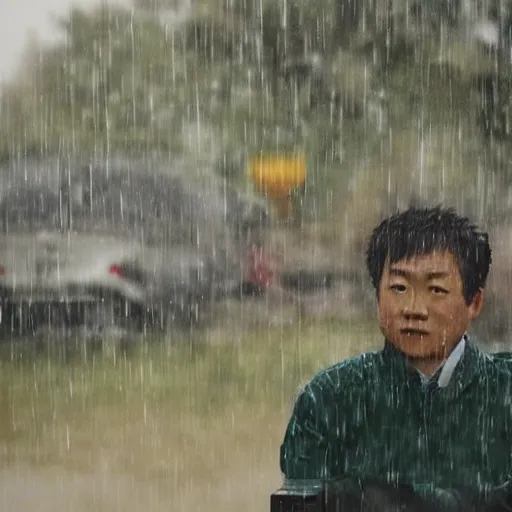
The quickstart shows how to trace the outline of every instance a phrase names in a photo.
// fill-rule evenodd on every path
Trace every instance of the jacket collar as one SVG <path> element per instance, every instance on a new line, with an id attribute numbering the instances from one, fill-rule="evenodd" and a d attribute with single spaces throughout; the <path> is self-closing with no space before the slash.
<path id="1" fill-rule="evenodd" d="M 468 335 L 465 335 L 465 344 L 464 351 L 454 370 L 450 380 L 447 386 L 436 391 L 444 393 L 447 399 L 454 399 L 461 393 L 480 375 L 485 371 L 485 364 L 489 361 L 489 357 L 477 348 L 470 340 Z M 404 379 L 409 387 L 421 387 L 421 380 L 417 371 L 409 366 L 405 357 L 401 352 L 394 347 L 392 343 L 386 340 L 382 353 L 383 360 L 390 366 L 393 374 Z M 441 368 L 434 374 L 438 379 Z"/>

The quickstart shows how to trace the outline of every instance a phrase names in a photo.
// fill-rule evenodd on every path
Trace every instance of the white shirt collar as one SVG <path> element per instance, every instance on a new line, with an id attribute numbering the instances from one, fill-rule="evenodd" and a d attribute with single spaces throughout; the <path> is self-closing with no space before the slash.
<path id="1" fill-rule="evenodd" d="M 449 383 L 456 367 L 463 355 L 466 343 L 465 336 L 464 335 L 448 357 L 436 370 L 433 375 L 437 373 L 441 368 L 441 371 L 437 380 L 437 383 L 440 388 L 445 388 Z M 431 379 L 431 377 L 426 376 L 418 370 L 422 383 L 427 384 Z"/>

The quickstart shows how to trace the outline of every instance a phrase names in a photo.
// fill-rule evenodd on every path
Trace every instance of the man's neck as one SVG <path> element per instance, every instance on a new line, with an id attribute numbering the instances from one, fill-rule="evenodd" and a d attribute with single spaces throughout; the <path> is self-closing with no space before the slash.
<path id="1" fill-rule="evenodd" d="M 408 357 L 408 363 L 414 368 L 427 377 L 432 376 L 443 363 L 447 360 L 448 356 L 441 358 L 435 358 L 423 359 L 417 358 L 413 359 Z"/>
<path id="2" fill-rule="evenodd" d="M 436 357 L 425 359 L 408 359 L 408 363 L 424 376 L 424 377 L 429 378 L 437 372 L 442 367 L 440 378 L 441 381 L 447 381 L 441 386 L 444 387 L 449 380 L 456 366 L 460 360 L 464 351 L 466 343 L 466 339 L 464 335 L 456 346 L 455 345 L 449 353 L 445 354 L 441 357 Z"/>

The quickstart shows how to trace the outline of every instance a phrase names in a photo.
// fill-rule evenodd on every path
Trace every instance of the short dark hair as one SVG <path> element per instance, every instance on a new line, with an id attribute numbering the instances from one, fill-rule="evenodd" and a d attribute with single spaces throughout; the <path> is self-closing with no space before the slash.
<path id="1" fill-rule="evenodd" d="M 458 264 L 462 280 L 465 301 L 469 306 L 477 290 L 484 287 L 492 260 L 490 246 L 487 233 L 478 229 L 468 218 L 458 215 L 453 209 L 437 206 L 430 208 L 411 207 L 404 211 L 391 216 L 382 221 L 373 231 L 368 243 L 366 255 L 366 262 L 372 283 L 378 295 L 379 287 L 386 259 L 392 263 L 415 256 L 429 254 L 436 251 L 447 250 L 453 254 Z"/>

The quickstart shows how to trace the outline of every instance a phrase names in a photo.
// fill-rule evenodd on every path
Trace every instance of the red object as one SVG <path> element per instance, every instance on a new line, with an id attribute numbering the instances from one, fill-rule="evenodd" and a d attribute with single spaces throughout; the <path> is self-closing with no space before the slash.
<path id="1" fill-rule="evenodd" d="M 112 264 L 109 269 L 109 273 L 116 276 L 117 277 L 122 278 L 124 277 L 122 267 L 116 264 Z"/>
<path id="2" fill-rule="evenodd" d="M 253 245 L 249 251 L 248 262 L 245 278 L 245 281 L 256 287 L 265 288 L 270 286 L 274 283 L 273 258 L 266 253 L 262 247 Z"/>

